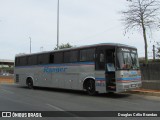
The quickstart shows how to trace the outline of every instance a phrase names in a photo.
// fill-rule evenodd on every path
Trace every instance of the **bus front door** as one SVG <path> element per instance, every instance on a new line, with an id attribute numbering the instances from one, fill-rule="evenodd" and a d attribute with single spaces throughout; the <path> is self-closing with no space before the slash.
<path id="1" fill-rule="evenodd" d="M 105 49 L 107 48 L 99 48 L 98 50 L 97 48 L 96 55 L 96 62 L 95 60 L 96 65 L 95 70 L 96 68 L 96 75 L 95 73 L 96 78 L 96 82 L 97 84 L 96 88 L 98 91 L 105 92 L 103 91 L 111 92 L 115 92 L 116 90 L 115 73 L 115 49 L 113 48 Z"/>
<path id="2" fill-rule="evenodd" d="M 105 53 L 106 53 L 105 56 L 106 60 L 105 58 L 105 70 L 106 84 L 106 90 L 109 92 L 115 92 L 116 91 L 116 87 L 115 74 L 115 49 L 108 49 L 110 50 L 106 50 Z"/>

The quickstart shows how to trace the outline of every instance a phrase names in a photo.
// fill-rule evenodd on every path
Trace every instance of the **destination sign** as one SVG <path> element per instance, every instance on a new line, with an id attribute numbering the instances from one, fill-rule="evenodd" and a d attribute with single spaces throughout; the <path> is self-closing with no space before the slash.
<path id="1" fill-rule="evenodd" d="M 133 49 L 125 48 L 121 48 L 118 50 L 125 52 L 137 53 L 137 50 Z"/>

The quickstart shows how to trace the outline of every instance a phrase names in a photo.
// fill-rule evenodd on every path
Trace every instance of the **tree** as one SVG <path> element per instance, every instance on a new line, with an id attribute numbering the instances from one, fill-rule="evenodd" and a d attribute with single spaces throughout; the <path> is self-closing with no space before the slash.
<path id="1" fill-rule="evenodd" d="M 160 8 L 160 4 L 159 1 L 155 0 L 127 0 L 131 2 L 129 2 L 128 9 L 126 11 L 122 11 L 121 14 L 125 17 L 121 20 L 124 22 L 125 28 L 125 32 L 127 32 L 131 29 L 135 29 L 136 28 L 140 30 L 142 30 L 143 37 L 145 46 L 145 63 L 148 64 L 148 51 L 147 36 L 147 32 L 151 31 L 153 27 L 158 27 L 159 18 L 158 17 L 158 12 Z"/>
<path id="2" fill-rule="evenodd" d="M 157 47 L 158 45 L 157 50 L 156 57 L 160 58 L 160 42 L 157 42 Z"/>
<path id="3" fill-rule="evenodd" d="M 69 48 L 74 47 L 68 43 L 66 44 L 61 44 L 59 47 L 59 49 Z M 56 50 L 57 50 L 57 46 L 56 48 L 53 49 Z"/>

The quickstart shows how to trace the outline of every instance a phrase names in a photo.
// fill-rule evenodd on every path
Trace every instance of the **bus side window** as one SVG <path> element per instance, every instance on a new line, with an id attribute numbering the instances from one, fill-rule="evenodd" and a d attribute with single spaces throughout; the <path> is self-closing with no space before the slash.
<path id="1" fill-rule="evenodd" d="M 70 62 L 78 62 L 78 51 L 71 51 Z"/>
<path id="2" fill-rule="evenodd" d="M 48 64 L 49 62 L 49 54 L 47 53 L 43 53 L 45 54 L 39 54 L 38 57 L 38 64 Z"/>
<path id="3" fill-rule="evenodd" d="M 15 66 L 19 66 L 20 64 L 20 58 L 16 58 L 15 61 Z"/>
<path id="4" fill-rule="evenodd" d="M 83 62 L 90 61 L 90 62 L 94 61 L 95 53 L 95 49 L 93 48 L 89 49 L 84 49 L 80 50 L 80 61 Z"/>
<path id="5" fill-rule="evenodd" d="M 54 54 L 54 63 L 63 63 L 63 52 L 58 52 Z"/>
<path id="6" fill-rule="evenodd" d="M 50 54 L 50 59 L 49 63 L 54 63 L 54 54 Z"/>
<path id="7" fill-rule="evenodd" d="M 68 52 L 64 52 L 64 63 L 67 63 L 78 62 L 78 51 L 66 51 Z"/>
<path id="8" fill-rule="evenodd" d="M 66 51 L 68 52 L 64 52 L 64 63 L 69 63 L 70 61 L 71 56 L 71 52 L 69 51 L 70 52 Z"/>
<path id="9" fill-rule="evenodd" d="M 105 58 L 104 51 L 102 50 L 98 51 L 97 50 L 96 59 L 96 70 L 104 70 L 105 66 L 104 62 L 105 64 Z"/>
<path id="10" fill-rule="evenodd" d="M 19 65 L 17 66 L 26 66 L 27 64 L 27 57 L 20 57 L 19 60 Z"/>
<path id="11" fill-rule="evenodd" d="M 37 55 L 30 55 L 32 56 L 28 56 L 28 65 L 36 65 L 37 63 Z"/>

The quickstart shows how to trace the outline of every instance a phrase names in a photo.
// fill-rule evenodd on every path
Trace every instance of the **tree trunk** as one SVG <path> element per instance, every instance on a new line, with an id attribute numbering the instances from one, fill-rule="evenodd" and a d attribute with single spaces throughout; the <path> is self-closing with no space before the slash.
<path id="1" fill-rule="evenodd" d="M 148 47 L 146 34 L 146 30 L 144 25 L 142 24 L 143 35 L 145 46 L 145 64 L 148 64 Z"/>

